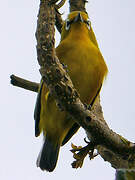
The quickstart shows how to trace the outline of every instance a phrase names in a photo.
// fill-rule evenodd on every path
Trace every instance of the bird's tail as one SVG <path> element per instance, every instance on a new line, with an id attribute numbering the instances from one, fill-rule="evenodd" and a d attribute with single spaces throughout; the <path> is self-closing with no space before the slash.
<path id="1" fill-rule="evenodd" d="M 37 160 L 36 164 L 37 162 L 37 167 L 39 167 L 43 170 L 45 170 L 51 172 L 54 170 L 57 162 L 59 151 L 60 147 L 60 143 L 56 143 L 55 145 L 46 137 L 42 148 L 38 156 Z"/>

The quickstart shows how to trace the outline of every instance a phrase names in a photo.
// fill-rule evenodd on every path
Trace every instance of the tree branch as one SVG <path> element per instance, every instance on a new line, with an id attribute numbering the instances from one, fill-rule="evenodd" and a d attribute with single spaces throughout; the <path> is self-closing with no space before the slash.
<path id="1" fill-rule="evenodd" d="M 98 100 L 91 112 L 86 109 L 79 99 L 79 96 L 70 79 L 67 73 L 63 68 L 62 64 L 61 64 L 56 56 L 54 46 L 54 35 L 55 13 L 55 5 L 52 4 L 50 0 L 41 0 L 39 13 L 38 17 L 36 34 L 37 42 L 37 58 L 39 63 L 41 67 L 40 72 L 44 80 L 48 87 L 50 92 L 54 97 L 63 110 L 67 111 L 74 119 L 77 123 L 85 129 L 90 139 L 92 138 L 96 144 L 99 151 L 103 158 L 109 160 L 115 168 L 119 168 L 117 165 L 115 166 L 112 160 L 114 156 L 121 160 L 119 162 L 126 162 L 127 165 L 126 168 L 131 167 L 135 167 L 135 148 L 134 143 L 128 141 L 123 138 L 125 140 L 122 140 L 121 136 L 112 131 L 108 126 L 105 121 L 103 117 L 102 109 Z M 85 1 L 79 0 L 70 0 L 70 11 L 76 10 L 80 10 L 85 11 Z M 23 84 L 19 86 L 24 88 Z M 120 164 L 118 166 L 126 166 Z M 106 158 L 108 154 L 108 159 Z"/>
<path id="2" fill-rule="evenodd" d="M 55 54 L 54 43 L 54 5 L 49 6 L 47 0 L 40 4 L 40 9 L 38 17 L 38 22 L 36 35 L 37 39 L 37 49 L 38 61 L 41 67 L 40 72 L 50 91 L 50 92 L 54 97 L 59 105 L 73 117 L 77 123 L 85 129 L 90 135 L 96 144 L 106 148 L 124 159 L 129 160 L 133 160 L 134 162 L 134 157 L 135 147 L 133 143 L 127 141 L 128 143 L 123 142 L 120 136 L 114 132 L 103 122 L 96 117 L 93 113 L 86 110 L 83 104 L 79 101 L 79 96 L 72 83 L 68 75 L 64 70 L 58 59 Z M 82 5 L 80 9 L 85 9 Z M 70 8 L 76 10 L 76 7 Z M 79 10 L 78 6 L 77 7 Z"/>
<path id="3" fill-rule="evenodd" d="M 32 82 L 21 78 L 14 75 L 12 75 L 10 76 L 11 82 L 11 84 L 18 87 L 23 88 L 27 90 L 34 91 L 34 92 L 38 92 L 39 84 L 39 83 Z"/>
<path id="4" fill-rule="evenodd" d="M 58 33 L 61 33 L 62 25 L 63 25 L 63 21 L 61 17 L 61 15 L 56 8 L 55 24 L 56 26 L 58 31 L 60 32 Z"/>
<path id="5" fill-rule="evenodd" d="M 78 11 L 76 10 L 81 11 L 82 11 L 86 12 L 85 5 L 88 1 L 86 0 L 69 0 L 70 6 L 70 12 L 73 11 Z"/>
<path id="6" fill-rule="evenodd" d="M 120 156 L 116 154 L 109 149 L 106 149 L 108 148 L 102 146 L 102 145 L 99 146 L 97 146 L 98 153 L 101 155 L 104 160 L 110 162 L 112 166 L 113 167 L 117 169 L 120 168 L 124 168 L 135 167 L 135 166 L 134 162 L 135 164 L 135 159 L 133 158 L 134 160 L 132 161 L 125 160 Z M 87 12 L 86 11 L 85 6 L 86 5 L 84 4 L 88 2 L 87 0 L 71 0 L 69 1 L 70 5 L 70 11 L 74 11 L 78 10 Z M 100 122 L 101 121 L 105 125 L 107 125 L 106 121 L 104 120 L 102 108 L 100 104 L 100 98 L 98 98 L 98 102 L 97 100 L 92 110 L 93 114 L 96 115 L 96 116 Z M 89 140 L 91 139 L 91 135 L 90 133 L 86 131 L 87 137 L 88 135 Z"/>

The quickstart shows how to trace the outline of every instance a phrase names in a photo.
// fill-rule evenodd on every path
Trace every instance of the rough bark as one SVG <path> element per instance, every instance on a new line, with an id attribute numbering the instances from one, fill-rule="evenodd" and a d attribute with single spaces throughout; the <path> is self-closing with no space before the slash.
<path id="1" fill-rule="evenodd" d="M 47 86 L 50 92 L 54 97 L 61 108 L 63 110 L 67 111 L 74 119 L 77 123 L 87 131 L 88 137 L 94 141 L 100 154 L 103 158 L 111 163 L 113 167 L 118 168 L 134 168 L 135 164 L 135 156 L 134 158 L 135 151 L 135 147 L 133 143 L 126 140 L 122 140 L 121 136 L 111 130 L 108 126 L 103 117 L 103 114 L 99 98 L 91 112 L 87 110 L 85 106 L 81 102 L 79 99 L 79 96 L 70 79 L 67 73 L 63 68 L 62 64 L 61 64 L 56 56 L 54 46 L 55 41 L 54 40 L 54 35 L 55 13 L 55 5 L 49 0 L 41 0 L 39 12 L 38 16 L 36 36 L 37 40 L 37 57 L 40 67 L 41 65 L 40 71 L 41 75 Z M 85 1 L 79 0 L 70 0 L 70 11 L 76 10 L 80 10 L 85 11 Z"/>

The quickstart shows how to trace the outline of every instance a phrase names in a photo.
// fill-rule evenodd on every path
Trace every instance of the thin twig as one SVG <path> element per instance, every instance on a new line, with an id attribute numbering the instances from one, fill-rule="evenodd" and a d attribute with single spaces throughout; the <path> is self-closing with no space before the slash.
<path id="1" fill-rule="evenodd" d="M 66 0 L 62 0 L 57 4 L 55 5 L 57 9 L 59 9 L 65 4 Z"/>
<path id="2" fill-rule="evenodd" d="M 61 33 L 62 25 L 63 25 L 63 21 L 61 15 L 58 11 L 56 8 L 56 10 L 55 23 L 56 27 L 59 32 L 60 33 Z"/>
<path id="3" fill-rule="evenodd" d="M 12 75 L 10 76 L 11 82 L 11 84 L 18 87 L 23 88 L 27 90 L 34 91 L 34 92 L 38 92 L 39 84 L 37 83 L 26 80 L 14 75 Z"/>

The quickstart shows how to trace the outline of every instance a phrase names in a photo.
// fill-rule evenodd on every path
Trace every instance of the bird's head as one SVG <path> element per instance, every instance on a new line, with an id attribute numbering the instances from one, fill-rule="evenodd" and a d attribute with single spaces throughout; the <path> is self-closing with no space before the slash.
<path id="1" fill-rule="evenodd" d="M 82 33 L 89 32 L 91 28 L 91 24 L 88 16 L 85 12 L 79 11 L 75 11 L 71 12 L 68 16 L 68 17 L 65 21 L 62 28 L 61 39 L 62 40 L 66 38 L 67 36 L 73 32 L 74 33 L 80 33 L 78 34 Z"/>

